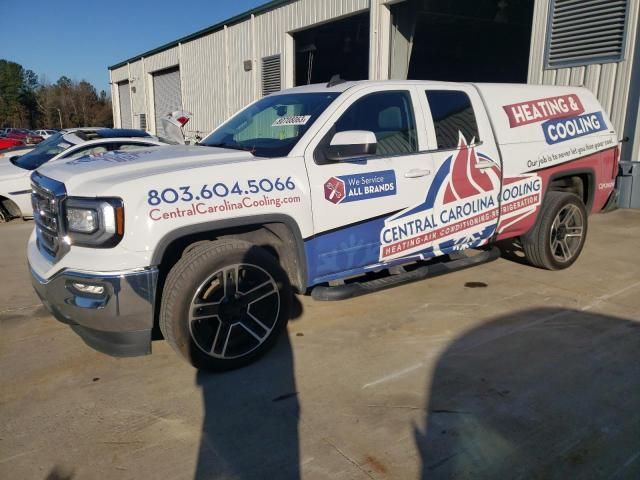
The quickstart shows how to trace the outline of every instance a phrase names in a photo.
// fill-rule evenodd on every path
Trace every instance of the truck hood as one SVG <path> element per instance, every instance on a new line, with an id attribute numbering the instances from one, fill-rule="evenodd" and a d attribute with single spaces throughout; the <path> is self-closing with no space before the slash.
<path id="1" fill-rule="evenodd" d="M 257 159 L 249 152 L 212 147 L 176 145 L 145 148 L 128 151 L 117 151 L 70 160 L 61 160 L 50 162 L 37 170 L 40 174 L 64 183 L 71 194 L 83 194 L 87 191 L 92 191 L 94 195 L 101 190 L 100 186 L 108 187 L 129 180 L 210 166 L 251 161 Z"/>

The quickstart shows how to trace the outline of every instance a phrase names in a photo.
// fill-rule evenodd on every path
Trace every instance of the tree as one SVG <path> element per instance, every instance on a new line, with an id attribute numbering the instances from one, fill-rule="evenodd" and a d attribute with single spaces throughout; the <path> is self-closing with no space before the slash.
<path id="1" fill-rule="evenodd" d="M 0 124 L 7 126 L 21 126 L 27 123 L 27 109 L 21 102 L 25 94 L 24 70 L 19 64 L 5 60 L 0 60 Z"/>
<path id="2" fill-rule="evenodd" d="M 61 76 L 55 84 L 50 84 L 44 75 L 39 79 L 32 70 L 25 69 L 19 64 L 5 60 L 0 60 L 0 126 L 23 128 L 62 128 L 92 126 L 102 126 L 109 127 L 113 125 L 111 99 L 107 92 L 101 91 L 99 96 L 94 86 L 85 80 L 75 81 L 66 76 Z"/>

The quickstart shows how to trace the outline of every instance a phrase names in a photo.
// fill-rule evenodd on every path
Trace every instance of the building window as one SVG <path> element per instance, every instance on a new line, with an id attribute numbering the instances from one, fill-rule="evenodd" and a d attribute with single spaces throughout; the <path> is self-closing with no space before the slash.
<path id="1" fill-rule="evenodd" d="M 434 124 L 438 150 L 458 149 L 459 141 L 459 134 L 463 135 L 468 143 L 478 143 L 480 140 L 477 122 L 471 102 L 467 94 L 461 91 L 447 90 L 426 90 L 426 94 Z"/>
<path id="2" fill-rule="evenodd" d="M 629 10 L 629 0 L 551 0 L 547 33 L 547 39 L 545 61 L 545 68 L 551 69 L 600 63 L 618 62 L 624 60 L 627 18 Z"/>

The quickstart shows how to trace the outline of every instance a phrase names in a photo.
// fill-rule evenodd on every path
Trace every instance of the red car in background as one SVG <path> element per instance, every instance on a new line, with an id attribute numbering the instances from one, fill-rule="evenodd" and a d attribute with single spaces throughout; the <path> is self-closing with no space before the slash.
<path id="1" fill-rule="evenodd" d="M 6 149 L 18 146 L 20 146 L 24 145 L 24 141 L 14 138 L 0 137 L 0 151 Z"/>
<path id="2" fill-rule="evenodd" d="M 39 143 L 45 139 L 43 137 L 35 134 L 29 130 L 25 129 L 15 128 L 9 128 L 5 130 L 5 138 L 12 139 L 16 139 L 22 141 L 22 143 L 29 145 L 30 144 L 35 144 Z"/>

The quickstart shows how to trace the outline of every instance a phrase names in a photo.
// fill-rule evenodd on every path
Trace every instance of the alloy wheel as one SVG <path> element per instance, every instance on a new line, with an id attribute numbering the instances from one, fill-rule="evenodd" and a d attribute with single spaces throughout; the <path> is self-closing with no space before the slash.
<path id="1" fill-rule="evenodd" d="M 275 328 L 281 307 L 280 291 L 273 277 L 264 269 L 256 265 L 241 263 L 227 266 L 217 271 L 210 276 L 198 287 L 189 307 L 189 332 L 196 346 L 207 355 L 220 359 L 231 359 L 248 355 L 265 342 Z"/>

